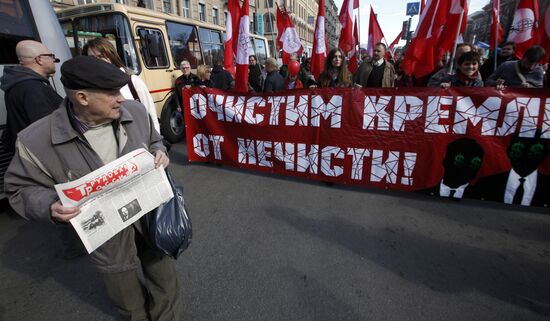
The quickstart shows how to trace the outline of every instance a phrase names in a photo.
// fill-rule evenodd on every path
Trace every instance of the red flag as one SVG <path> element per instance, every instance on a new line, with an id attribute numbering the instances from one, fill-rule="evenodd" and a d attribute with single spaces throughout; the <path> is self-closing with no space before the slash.
<path id="1" fill-rule="evenodd" d="M 434 70 L 439 57 L 435 49 L 437 44 L 447 15 L 449 4 L 447 0 L 428 0 L 425 8 L 422 12 L 415 34 L 407 49 L 405 57 L 401 68 L 409 75 L 415 74 L 418 77 L 426 76 Z"/>
<path id="2" fill-rule="evenodd" d="M 513 41 L 516 45 L 516 56 L 521 59 L 525 51 L 535 44 L 535 33 L 539 19 L 538 0 L 520 0 L 514 15 L 514 18 L 510 28 L 507 41 Z"/>
<path id="3" fill-rule="evenodd" d="M 467 25 L 468 8 L 468 4 L 467 0 L 451 0 L 450 3 L 445 21 L 440 37 L 439 36 L 438 48 L 442 53 L 453 50 L 456 37 L 457 33 L 460 35 L 464 33 Z"/>
<path id="4" fill-rule="evenodd" d="M 327 54 L 328 48 L 326 39 L 325 28 L 325 21 L 324 0 L 319 0 L 318 9 L 318 13 L 315 28 L 312 53 L 311 72 L 317 81 L 320 75 L 324 68 L 324 62 Z"/>
<path id="5" fill-rule="evenodd" d="M 303 50 L 302 44 L 295 27 L 292 22 L 285 7 L 282 13 L 277 4 L 277 22 L 278 34 L 277 41 L 281 49 L 282 47 L 282 58 L 283 64 L 288 64 L 290 61 L 290 55 L 294 53 L 301 55 Z"/>
<path id="6" fill-rule="evenodd" d="M 235 75 L 234 57 L 236 46 L 233 45 L 236 44 L 235 38 L 237 27 L 238 20 L 240 17 L 239 10 L 240 12 L 239 4 L 239 0 L 228 0 L 228 12 L 226 20 L 226 26 L 224 54 L 224 69 L 230 72 L 234 77 Z"/>
<path id="7" fill-rule="evenodd" d="M 283 34 L 285 27 L 286 23 L 285 22 L 285 14 L 281 11 L 279 6 L 277 2 L 276 4 L 276 15 L 277 33 L 278 31 L 277 38 L 277 44 L 279 48 L 282 48 L 282 44 L 281 37 Z"/>
<path id="8" fill-rule="evenodd" d="M 369 23 L 368 41 L 367 50 L 368 53 L 372 58 L 374 47 L 376 44 L 381 42 L 384 37 L 383 33 L 380 26 L 378 22 L 375 14 L 373 10 L 372 5 L 371 7 Z"/>
<path id="9" fill-rule="evenodd" d="M 500 43 L 503 35 L 503 30 L 502 26 L 500 22 L 500 0 L 493 0 L 492 17 L 492 23 L 490 41 L 490 48 L 494 50 L 498 47 L 498 43 Z"/>
<path id="10" fill-rule="evenodd" d="M 250 33 L 249 29 L 250 25 L 249 20 L 249 0 L 244 0 L 240 13 L 239 25 L 237 40 L 238 43 L 236 53 L 236 59 L 237 65 L 236 74 L 235 91 L 242 92 L 248 92 L 248 63 L 249 51 Z"/>
<path id="11" fill-rule="evenodd" d="M 538 28 L 537 33 L 537 43 L 541 46 L 546 50 L 546 54 L 545 61 L 546 63 L 550 57 L 550 6 L 548 6 L 548 7 L 545 14 L 542 19 L 541 23 Z"/>
<path id="12" fill-rule="evenodd" d="M 426 4 L 425 0 L 421 0 L 421 4 L 420 13 L 421 15 L 423 11 L 426 5 Z"/>
<path id="13" fill-rule="evenodd" d="M 359 7 L 358 0 L 344 0 L 339 16 L 339 20 L 342 27 L 340 35 L 338 47 L 343 50 L 346 55 L 352 48 L 353 36 L 352 34 L 353 30 L 353 10 Z"/>
<path id="14" fill-rule="evenodd" d="M 355 18 L 354 26 L 352 50 L 348 53 L 349 61 L 348 68 L 351 73 L 355 74 L 358 68 L 357 50 L 358 44 L 359 46 L 358 35 L 358 28 L 357 15 Z"/>
<path id="15" fill-rule="evenodd" d="M 398 44 L 401 39 L 403 34 L 403 29 L 399 34 L 389 46 L 389 51 L 393 56 L 394 52 L 394 49 L 397 44 Z"/>

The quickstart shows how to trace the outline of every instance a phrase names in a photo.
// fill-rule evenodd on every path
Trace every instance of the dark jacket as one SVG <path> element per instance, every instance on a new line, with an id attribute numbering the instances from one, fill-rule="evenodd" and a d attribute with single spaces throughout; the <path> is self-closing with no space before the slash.
<path id="1" fill-rule="evenodd" d="M 263 91 L 266 92 L 272 92 L 284 90 L 284 79 L 281 75 L 277 70 L 273 71 L 272 71 L 268 74 L 264 83 L 264 87 Z"/>
<path id="2" fill-rule="evenodd" d="M 494 64 L 494 55 L 491 55 L 487 61 L 480 67 L 480 72 L 481 76 L 484 81 L 495 71 Z M 512 61 L 519 60 L 513 55 L 509 57 L 503 57 L 499 55 L 497 57 L 497 68 L 503 63 L 508 61 Z"/>
<path id="3" fill-rule="evenodd" d="M 224 90 L 228 90 L 233 88 L 234 86 L 234 80 L 230 73 L 221 66 L 218 65 L 213 67 L 212 72 L 211 79 L 213 83 L 213 88 L 215 88 Z"/>
<path id="4" fill-rule="evenodd" d="M 204 86 L 210 88 L 214 88 L 214 82 L 210 79 L 201 80 L 198 78 L 196 78 L 193 83 L 193 86 Z"/>
<path id="5" fill-rule="evenodd" d="M 373 69 L 373 65 L 371 61 L 364 61 L 360 66 L 357 72 L 356 71 L 354 82 L 359 84 L 363 87 L 367 87 L 367 82 L 371 73 Z M 395 70 L 393 65 L 387 61 L 385 61 L 382 80 L 381 87 L 388 88 L 394 87 L 395 74 Z"/>
<path id="6" fill-rule="evenodd" d="M 508 171 L 480 178 L 476 185 L 475 185 L 472 193 L 472 197 L 483 200 L 500 202 L 504 202 L 504 199 L 510 171 Z M 550 176 L 545 175 L 538 171 L 536 187 L 530 206 L 536 206 L 547 207 L 550 203 L 550 196 L 548 192 L 550 188 Z"/>
<path id="7" fill-rule="evenodd" d="M 7 126 L 8 130 L 4 136 L 6 149 L 11 151 L 14 150 L 17 134 L 32 123 L 48 115 L 58 108 L 63 99 L 50 85 L 48 80 L 32 70 L 28 68 L 20 66 L 4 67 L 4 76 L 0 79 L 1 83 L 0 87 L 5 93 L 5 101 L 7 113 Z"/>
<path id="8" fill-rule="evenodd" d="M 262 92 L 262 73 L 261 66 L 258 64 L 254 65 L 249 65 L 249 84 L 255 92 Z"/>
<path id="9" fill-rule="evenodd" d="M 529 71 L 521 71 L 520 65 L 521 61 L 507 61 L 500 65 L 494 73 L 486 80 L 485 85 L 488 86 L 495 86 L 498 79 L 504 79 L 504 85 L 508 87 L 522 87 L 523 82 L 521 78 L 518 74 L 518 69 L 525 78 L 528 84 L 532 87 L 538 88 L 542 88 L 543 84 L 544 76 L 544 70 L 541 65 L 537 65 L 533 70 Z"/>
<path id="10" fill-rule="evenodd" d="M 192 73 L 187 77 L 186 78 L 183 74 L 177 78 L 175 82 L 175 89 L 178 101 L 178 105 L 183 108 L 182 103 L 183 100 L 182 95 L 182 91 L 185 86 L 193 86 L 194 81 L 197 77 L 193 74 Z"/>
<path id="11" fill-rule="evenodd" d="M 483 87 L 484 85 L 483 81 L 478 77 L 474 79 L 467 84 L 461 79 L 458 73 L 452 75 L 446 74 L 443 78 L 439 79 L 440 83 L 436 84 L 435 82 L 429 81 L 435 86 L 440 86 L 442 82 L 443 83 L 450 83 L 452 87 Z"/>

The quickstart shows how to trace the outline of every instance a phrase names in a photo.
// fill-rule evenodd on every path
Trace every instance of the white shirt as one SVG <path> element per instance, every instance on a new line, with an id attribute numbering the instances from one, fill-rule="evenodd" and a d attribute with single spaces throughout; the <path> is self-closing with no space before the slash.
<path id="1" fill-rule="evenodd" d="M 532 173 L 525 177 L 525 181 L 523 185 L 524 191 L 523 197 L 520 205 L 528 206 L 531 204 L 536 188 L 538 174 L 536 169 Z M 511 168 L 508 178 L 504 198 L 504 202 L 507 204 L 512 204 L 513 202 L 514 196 L 520 184 L 519 180 L 521 177 Z"/>
<path id="2" fill-rule="evenodd" d="M 455 191 L 453 198 L 462 198 L 466 187 L 470 184 L 468 183 L 467 183 L 456 188 L 452 188 L 448 186 L 443 183 L 443 180 L 441 180 L 440 185 L 440 191 L 439 196 L 445 197 L 449 197 L 451 193 L 451 191 Z"/>
<path id="3" fill-rule="evenodd" d="M 136 75 L 131 75 L 131 80 L 136 90 L 137 94 L 140 99 L 141 103 L 145 106 L 147 112 L 152 119 L 153 125 L 156 130 L 160 133 L 160 127 L 157 114 L 155 105 L 152 96 L 151 96 L 147 87 L 143 81 Z M 128 85 L 126 85 L 120 89 L 122 96 L 126 99 L 130 100 L 134 100 L 133 96 Z"/>
<path id="4" fill-rule="evenodd" d="M 377 67 L 382 65 L 384 62 L 384 58 L 382 58 L 376 61 L 373 61 L 373 65 Z"/>

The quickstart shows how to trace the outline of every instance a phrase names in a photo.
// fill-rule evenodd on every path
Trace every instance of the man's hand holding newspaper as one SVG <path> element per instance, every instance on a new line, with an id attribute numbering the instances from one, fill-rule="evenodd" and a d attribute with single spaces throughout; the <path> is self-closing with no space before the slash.
<path id="1" fill-rule="evenodd" d="M 165 153 L 159 151 L 153 156 L 144 149 L 139 149 L 121 157 L 114 161 L 81 178 L 71 182 L 56 185 L 55 187 L 60 200 L 51 205 L 51 215 L 53 219 L 63 222 L 70 221 L 80 237 L 89 254 L 120 231 L 135 222 L 142 216 L 173 197 L 172 190 L 166 176 L 164 168 L 169 164 L 169 160 Z"/>

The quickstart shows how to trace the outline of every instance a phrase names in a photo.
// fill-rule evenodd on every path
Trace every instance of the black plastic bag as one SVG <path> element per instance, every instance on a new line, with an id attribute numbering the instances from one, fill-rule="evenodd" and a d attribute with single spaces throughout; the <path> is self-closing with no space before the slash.
<path id="1" fill-rule="evenodd" d="M 152 242 L 159 250 L 175 259 L 191 244 L 192 238 L 192 226 L 190 217 L 184 203 L 183 192 L 183 188 L 176 184 L 170 173 L 166 171 L 167 176 L 173 191 L 174 197 L 143 217 L 144 224 L 149 233 L 149 236 Z"/>

